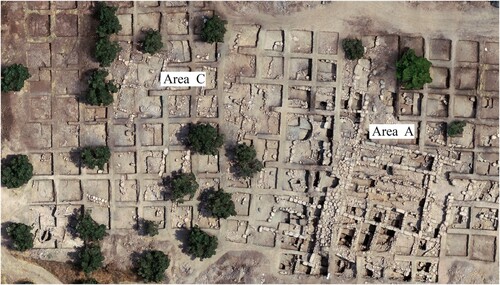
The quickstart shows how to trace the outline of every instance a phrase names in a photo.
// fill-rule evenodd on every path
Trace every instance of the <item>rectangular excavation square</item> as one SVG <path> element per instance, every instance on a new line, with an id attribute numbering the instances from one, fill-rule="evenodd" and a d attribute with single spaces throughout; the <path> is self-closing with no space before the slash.
<path id="1" fill-rule="evenodd" d="M 143 168 L 145 171 L 145 173 L 149 173 L 153 174 L 164 173 L 165 169 L 165 165 L 163 156 L 163 152 L 159 151 L 145 151 L 142 153 L 142 157 L 146 160 L 143 161 Z"/>
<path id="2" fill-rule="evenodd" d="M 96 197 L 106 200 L 101 204 L 108 204 L 110 196 L 109 191 L 109 181 L 105 179 L 101 179 L 103 180 L 82 180 L 81 183 L 84 195 L 84 199 L 89 201 L 89 203 L 94 203 L 97 205 L 101 205 L 100 203 L 90 201 L 94 198 L 91 197 Z"/>
<path id="3" fill-rule="evenodd" d="M 415 116 L 420 115 L 421 102 L 423 97 L 424 96 L 420 93 L 400 93 L 399 96 L 400 96 L 398 102 L 399 106 L 399 110 L 398 110 L 401 115 L 413 115 Z"/>
<path id="4" fill-rule="evenodd" d="M 252 242 L 252 244 L 260 246 L 269 247 L 274 247 L 275 245 L 275 240 L 276 238 L 274 233 L 269 231 L 257 231 L 253 233 Z"/>
<path id="5" fill-rule="evenodd" d="M 32 203 L 51 202 L 55 202 L 55 196 L 53 180 L 33 180 L 29 182 L 28 183 L 30 190 L 31 195 L 30 196 L 30 200 Z"/>
<path id="6" fill-rule="evenodd" d="M 474 96 L 461 96 L 455 95 L 454 102 L 453 111 L 454 117 L 463 118 L 471 118 L 475 117 L 476 103 L 476 97 Z"/>
<path id="7" fill-rule="evenodd" d="M 421 37 L 408 37 L 402 36 L 400 39 L 400 54 L 402 54 L 407 48 L 412 49 L 414 50 L 416 55 L 419 56 L 423 56 L 424 54 L 424 39 Z"/>
<path id="8" fill-rule="evenodd" d="M 447 131 L 446 123 L 435 123 L 427 122 L 426 129 L 426 135 L 425 144 L 427 145 L 442 146 L 446 145 L 446 129 Z"/>
<path id="9" fill-rule="evenodd" d="M 78 38 L 70 37 L 71 38 L 57 37 L 51 43 L 52 58 L 51 59 L 53 67 L 58 67 L 65 68 L 72 65 L 77 65 L 79 62 L 79 55 L 78 50 L 84 47 L 79 46 Z M 60 81 L 55 87 L 56 94 L 79 94 L 70 92 L 73 91 L 77 91 L 76 87 L 83 85 L 81 82 L 72 82 L 72 80 L 79 80 L 78 70 L 72 70 L 69 78 L 64 78 L 64 72 L 70 71 L 68 70 L 61 71 L 57 70 L 51 74 Z M 68 85 L 64 87 L 63 83 Z M 68 88 L 69 86 L 69 92 L 66 92 Z"/>
<path id="10" fill-rule="evenodd" d="M 198 96 L 197 99 L 197 115 L 198 117 L 207 118 L 216 118 L 218 115 L 218 102 L 216 92 L 214 95 L 210 95 Z"/>
<path id="11" fill-rule="evenodd" d="M 83 195 L 80 183 L 80 180 L 61 180 L 56 188 L 57 190 L 58 200 L 61 202 L 80 201 L 83 199 Z"/>
<path id="12" fill-rule="evenodd" d="M 135 125 L 131 124 L 124 125 L 122 124 L 115 124 L 117 125 L 113 125 L 110 131 L 109 137 L 111 146 L 112 145 L 125 147 L 123 146 L 134 146 L 135 144 Z"/>
<path id="13" fill-rule="evenodd" d="M 327 54 L 336 55 L 338 51 L 338 40 L 339 36 L 337 32 L 320 32 L 315 34 L 318 38 L 318 53 L 321 54 Z"/>
<path id="14" fill-rule="evenodd" d="M 477 260 L 489 262 L 494 262 L 496 257 L 497 248 L 496 241 L 496 236 L 471 235 L 471 246 L 469 250 L 470 254 L 470 258 L 473 260 Z"/>
<path id="15" fill-rule="evenodd" d="M 69 9 L 75 9 L 76 7 L 76 2 L 74 1 L 59 1 L 52 3 L 55 5 L 56 9 L 64 9 L 62 10 Z"/>
<path id="16" fill-rule="evenodd" d="M 257 43 L 257 37 L 260 31 L 260 26 L 258 25 L 235 25 L 233 30 L 237 31 L 237 40 L 238 46 L 247 47 L 256 47 Z"/>
<path id="17" fill-rule="evenodd" d="M 248 226 L 248 221 L 228 220 L 227 221 L 227 229 L 225 232 L 226 237 L 224 238 L 228 241 L 234 242 L 237 243 L 243 243 L 243 244 L 247 243 L 247 234 L 246 234 Z"/>
<path id="18" fill-rule="evenodd" d="M 218 218 L 212 217 L 208 211 L 202 207 L 199 207 L 195 219 L 193 220 L 193 224 L 198 226 L 203 229 L 219 229 L 220 227 L 220 223 Z"/>
<path id="19" fill-rule="evenodd" d="M 239 216 L 248 216 L 249 214 L 249 209 L 250 205 L 251 195 L 246 193 L 233 193 L 232 195 L 232 199 L 234 203 L 235 207 L 236 213 Z"/>
<path id="20" fill-rule="evenodd" d="M 59 37 L 76 37 L 78 34 L 78 15 L 60 13 L 56 15 L 56 21 L 55 25 L 54 30 L 55 35 Z"/>
<path id="21" fill-rule="evenodd" d="M 137 208 L 135 207 L 116 207 L 113 212 L 112 215 L 113 218 L 112 223 L 112 227 L 115 229 L 134 229 L 137 224 Z"/>
<path id="22" fill-rule="evenodd" d="M 190 25 L 191 24 L 193 28 L 193 31 L 195 35 L 200 35 L 204 26 L 204 22 L 208 19 L 212 18 L 213 16 L 213 11 L 211 10 L 203 10 L 201 11 L 197 11 L 192 14 L 191 21 Z"/>
<path id="23" fill-rule="evenodd" d="M 437 94 L 429 94 L 427 98 L 427 116 L 436 117 L 448 117 L 448 105 L 450 101 L 450 97 L 449 95 Z"/>
<path id="24" fill-rule="evenodd" d="M 197 42 L 192 45 L 192 52 L 193 60 L 196 62 L 214 62 L 216 58 L 216 44 L 213 43 Z"/>
<path id="25" fill-rule="evenodd" d="M 309 108 L 309 104 L 311 100 L 311 87 L 307 86 L 293 86 L 289 88 L 289 93 L 287 105 L 290 108 L 298 108 L 307 109 Z"/>
<path id="26" fill-rule="evenodd" d="M 310 31 L 306 31 L 292 30 L 290 33 L 291 42 L 290 43 L 290 49 L 292 53 L 311 53 L 312 51 L 312 34 L 314 34 Z"/>
<path id="27" fill-rule="evenodd" d="M 484 49 L 481 51 L 483 59 L 483 62 L 487 64 L 498 65 L 499 63 L 499 43 L 497 42 L 486 42 L 484 46 Z"/>
<path id="28" fill-rule="evenodd" d="M 191 96 L 187 95 L 169 95 L 168 98 L 168 107 L 169 117 L 173 118 L 188 117 L 190 116 L 190 100 Z"/>
<path id="29" fill-rule="evenodd" d="M 160 30 L 161 13 L 155 12 L 152 13 L 140 14 L 137 15 L 137 23 L 139 28 L 148 30 L 146 29 Z M 169 18 L 171 17 L 166 17 Z"/>
<path id="30" fill-rule="evenodd" d="M 120 14 L 122 15 L 117 15 L 117 17 L 119 21 L 122 28 L 118 33 L 118 35 L 123 36 L 130 36 L 132 35 L 132 31 L 133 15 L 131 14 Z"/>
<path id="31" fill-rule="evenodd" d="M 290 61 L 290 72 L 289 79 L 292 80 L 311 80 L 311 75 L 312 61 L 311 59 L 303 58 L 291 58 Z"/>
<path id="32" fill-rule="evenodd" d="M 218 173 L 219 171 L 219 160 L 218 155 L 213 156 L 211 155 L 201 155 L 197 157 L 199 157 L 198 164 L 198 171 L 201 173 Z"/>
<path id="33" fill-rule="evenodd" d="M 60 153 L 54 154 L 54 168 L 55 174 L 62 175 L 76 175 L 80 174 L 80 152 L 64 152 Z"/>
<path id="34" fill-rule="evenodd" d="M 71 70 L 57 71 L 57 69 L 54 73 L 53 81 L 54 91 L 55 94 L 66 94 L 70 95 L 79 94 L 83 89 L 84 84 L 82 79 L 80 77 L 78 70 Z"/>
<path id="35" fill-rule="evenodd" d="M 135 90 L 134 88 L 124 87 L 126 86 L 122 87 L 118 93 L 118 97 L 116 101 L 115 102 L 116 106 L 114 114 L 114 117 L 117 118 L 128 119 L 135 108 Z"/>
<path id="36" fill-rule="evenodd" d="M 125 175 L 122 175 L 120 180 L 115 180 L 116 189 L 119 191 L 115 191 L 115 201 L 124 202 L 134 202 L 138 201 L 138 189 L 139 189 L 137 180 L 133 179 L 125 179 Z"/>
<path id="37" fill-rule="evenodd" d="M 463 62 L 478 62 L 479 56 L 478 57 L 479 51 L 479 43 L 475 41 L 458 41 L 457 46 L 457 54 L 456 56 L 458 61 Z"/>
<path id="38" fill-rule="evenodd" d="M 57 118 L 62 121 L 71 122 L 79 122 L 79 107 L 78 102 L 76 96 L 72 96 L 70 97 L 58 97 L 54 98 L 54 114 L 57 114 Z"/>
<path id="39" fill-rule="evenodd" d="M 173 62 L 187 62 L 191 61 L 191 53 L 190 48 L 189 41 L 184 41 L 179 40 L 175 41 L 167 41 L 165 45 L 165 48 L 167 52 L 167 54 L 172 61 Z"/>
<path id="40" fill-rule="evenodd" d="M 170 124 L 169 127 L 169 135 L 170 145 L 179 145 L 183 144 L 187 137 L 187 136 L 189 129 L 187 124 Z"/>
<path id="41" fill-rule="evenodd" d="M 267 50 L 279 51 L 283 51 L 284 43 L 284 34 L 282 30 L 269 30 L 264 33 L 263 33 L 265 41 L 264 42 L 264 49 Z"/>
<path id="42" fill-rule="evenodd" d="M 48 15 L 42 15 L 33 13 L 28 15 L 26 20 L 28 29 L 27 30 L 29 36 L 34 37 L 45 37 L 50 35 L 50 16 Z"/>
<path id="43" fill-rule="evenodd" d="M 166 226 L 166 207 L 160 206 L 153 206 L 151 207 L 144 207 L 143 210 L 144 219 L 147 220 L 152 221 L 158 224 L 159 228 L 160 229 L 164 229 Z"/>
<path id="44" fill-rule="evenodd" d="M 36 175 L 51 175 L 53 172 L 53 161 L 52 157 L 53 157 L 52 153 L 33 153 L 28 155 L 29 159 L 29 160 L 33 166 L 33 174 Z"/>
<path id="45" fill-rule="evenodd" d="M 448 136 L 448 143 L 459 145 L 459 147 L 466 148 L 473 148 L 474 146 L 474 135 L 475 125 L 471 123 L 467 123 L 463 130 L 462 134 L 458 136 Z"/>
<path id="46" fill-rule="evenodd" d="M 482 89 L 486 91 L 499 91 L 498 87 L 499 83 L 499 74 L 498 70 L 487 70 L 482 72 L 482 77 L 481 81 L 484 81 L 484 85 L 482 85 Z"/>
<path id="47" fill-rule="evenodd" d="M 106 123 L 100 124 L 82 124 L 80 132 L 80 146 L 99 146 L 106 145 Z"/>
<path id="48" fill-rule="evenodd" d="M 283 78 L 284 70 L 284 62 L 283 57 L 282 57 L 263 56 L 265 57 L 260 57 L 261 61 L 260 70 L 261 70 L 260 74 L 261 74 L 263 78 L 274 79 L 281 79 Z"/>
<path id="49" fill-rule="evenodd" d="M 262 189 L 276 189 L 276 182 L 278 169 L 276 168 L 267 167 L 263 169 L 261 173 L 257 174 L 259 176 L 258 183 L 258 187 Z"/>
<path id="50" fill-rule="evenodd" d="M 477 82 L 478 72 L 476 68 L 460 68 L 459 70 L 455 69 L 455 88 L 462 90 L 472 90 L 476 89 Z"/>
<path id="51" fill-rule="evenodd" d="M 443 60 L 447 61 L 450 60 L 451 50 L 451 40 L 445 39 L 432 39 L 430 42 L 430 59 L 433 60 Z"/>
<path id="52" fill-rule="evenodd" d="M 140 183 L 140 187 L 142 195 L 143 196 L 139 198 L 141 198 L 145 201 L 160 201 L 165 200 L 165 191 L 164 191 L 161 179 L 156 180 L 146 179 L 147 180 L 142 180 Z"/>
<path id="53" fill-rule="evenodd" d="M 337 66 L 336 62 L 330 60 L 320 59 L 317 63 L 317 81 L 320 82 L 332 82 L 336 81 L 337 71 Z"/>
<path id="54" fill-rule="evenodd" d="M 316 96 L 315 104 L 315 108 L 321 110 L 333 111 L 335 108 L 335 100 L 336 88 L 334 87 L 318 87 L 316 90 L 315 98 Z"/>
<path id="55" fill-rule="evenodd" d="M 135 152 L 113 152 L 112 155 L 112 166 L 114 170 L 115 173 L 124 174 L 132 174 L 136 172 L 136 159 Z"/>
<path id="56" fill-rule="evenodd" d="M 427 85 L 431 88 L 444 89 L 445 89 L 449 87 L 449 78 L 450 74 L 448 68 L 431 66 L 430 71 L 430 75 L 432 79 L 432 82 Z"/>
<path id="57" fill-rule="evenodd" d="M 52 137 L 53 139 L 53 143 L 54 147 L 62 147 L 66 148 L 71 147 L 79 147 L 79 136 L 80 124 L 70 124 L 65 122 L 57 121 L 53 124 L 54 132 Z"/>
<path id="58" fill-rule="evenodd" d="M 141 7 L 157 7 L 159 6 L 159 2 L 157 1 L 138 1 L 137 4 Z"/>
<path id="59" fill-rule="evenodd" d="M 145 123 L 141 125 L 142 129 L 140 133 L 140 137 L 141 145 L 144 146 L 159 146 L 163 145 L 163 124 L 160 123 L 156 124 L 149 123 Z"/>
<path id="60" fill-rule="evenodd" d="M 499 146 L 499 141 L 498 136 L 499 132 L 499 128 L 500 127 L 496 126 L 478 125 L 479 137 L 479 146 L 488 147 L 493 147 L 498 148 Z"/>
<path id="61" fill-rule="evenodd" d="M 467 256 L 468 242 L 468 235 L 462 234 L 447 234 L 446 251 L 446 255 L 449 256 Z"/>
<path id="62" fill-rule="evenodd" d="M 175 150 L 173 151 L 169 151 L 168 157 L 169 156 L 168 160 L 170 163 L 169 169 L 167 171 L 169 172 L 182 170 L 182 172 L 191 172 L 192 168 L 191 167 L 191 155 L 189 151 L 179 151 Z"/>
<path id="63" fill-rule="evenodd" d="M 474 164 L 475 166 L 475 174 L 480 175 L 485 175 L 498 176 L 499 172 L 498 163 L 497 165 L 498 157 L 498 153 L 490 153 L 485 152 L 481 153 L 476 153 L 475 157 L 476 159 Z"/>
<path id="64" fill-rule="evenodd" d="M 498 213 L 498 209 L 493 208 L 481 207 L 476 207 L 473 211 L 471 224 L 471 228 L 474 229 L 486 230 L 493 231 L 497 230 L 498 224 L 497 226 Z"/>
<path id="65" fill-rule="evenodd" d="M 481 109 L 479 113 L 480 118 L 485 119 L 498 119 L 499 113 L 499 103 L 498 98 L 488 97 L 480 97 L 480 107 Z"/>
<path id="66" fill-rule="evenodd" d="M 93 206 L 88 208 L 90 210 L 91 216 L 98 224 L 104 224 L 108 230 L 109 228 L 110 230 L 110 209 L 106 207 Z"/>
<path id="67" fill-rule="evenodd" d="M 172 207 L 172 228 L 180 228 L 187 227 L 187 228 L 191 227 L 192 220 L 193 216 L 193 211 L 192 206 L 179 206 L 177 207 Z"/>
<path id="68" fill-rule="evenodd" d="M 144 96 L 140 96 L 140 97 L 136 103 L 136 106 L 135 111 L 140 113 L 139 117 L 144 118 L 161 118 L 162 116 L 162 97 Z"/>
<path id="69" fill-rule="evenodd" d="M 27 57 L 27 67 L 29 68 L 50 67 L 51 65 L 51 56 L 50 43 L 33 43 L 29 44 L 29 50 L 28 48 L 29 57 Z"/>
<path id="70" fill-rule="evenodd" d="M 36 97 L 31 97 L 29 100 L 29 110 L 28 112 L 30 120 L 33 121 L 44 120 L 51 119 L 51 98 L 48 96 L 38 96 Z"/>
<path id="71" fill-rule="evenodd" d="M 87 122 L 91 122 L 103 120 L 107 118 L 107 112 L 105 107 L 84 107 L 84 121 Z"/>
<path id="72" fill-rule="evenodd" d="M 188 14 L 186 13 L 168 13 L 165 20 L 166 22 L 166 30 L 169 35 L 183 35 L 188 34 Z"/>

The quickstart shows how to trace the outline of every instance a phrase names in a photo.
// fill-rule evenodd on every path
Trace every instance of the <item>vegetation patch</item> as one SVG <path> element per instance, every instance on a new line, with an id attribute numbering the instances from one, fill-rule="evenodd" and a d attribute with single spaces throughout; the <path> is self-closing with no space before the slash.
<path id="1" fill-rule="evenodd" d="M 155 250 L 150 251 L 146 251 L 139 260 L 137 273 L 147 282 L 162 282 L 165 277 L 164 271 L 169 267 L 170 260 L 166 254 L 161 251 Z"/>
<path id="2" fill-rule="evenodd" d="M 205 258 L 209 258 L 216 254 L 216 250 L 218 243 L 217 237 L 208 234 L 201 230 L 198 226 L 194 226 L 189 233 L 187 248 L 187 252 L 192 255 L 201 259 Z"/>
<path id="3" fill-rule="evenodd" d="M 447 128 L 447 132 L 448 136 L 457 136 L 462 135 L 465 125 L 466 127 L 466 122 L 464 121 L 454 121 L 450 123 L 449 123 Z"/>
<path id="4" fill-rule="evenodd" d="M 218 132 L 216 128 L 208 124 L 203 124 L 194 124 L 190 125 L 187 141 L 188 146 L 194 151 L 201 154 L 206 155 L 216 155 L 219 149 L 223 144 L 224 136 Z"/>
<path id="5" fill-rule="evenodd" d="M 430 76 L 430 68 L 432 65 L 432 63 L 423 57 L 416 56 L 414 49 L 408 49 L 403 55 L 400 60 L 397 61 L 396 66 L 396 76 L 397 78 L 405 89 L 423 89 L 424 84 L 433 82 Z"/>
<path id="6" fill-rule="evenodd" d="M 104 170 L 104 165 L 110 160 L 111 154 L 109 147 L 105 146 L 87 146 L 82 149 L 81 154 L 82 163 L 88 168 L 93 169 L 96 167 L 101 170 Z"/>
<path id="7" fill-rule="evenodd" d="M 27 68 L 21 64 L 14 64 L 2 70 L 1 77 L 2 75 L 1 86 L 1 91 L 3 92 L 16 91 L 20 91 L 24 86 L 24 81 L 31 77 L 29 73 Z"/>
<path id="8" fill-rule="evenodd" d="M 342 42 L 342 47 L 344 51 L 346 58 L 350 60 L 356 60 L 362 58 L 364 54 L 364 48 L 360 39 L 353 39 L 347 38 L 349 39 L 344 39 Z"/>
<path id="9" fill-rule="evenodd" d="M 161 35 L 159 31 L 154 30 L 150 29 L 152 30 L 148 30 L 145 34 L 145 38 L 142 44 L 143 51 L 152 55 L 156 53 L 162 49 L 163 48 L 163 44 Z"/>
<path id="10" fill-rule="evenodd" d="M 13 249 L 20 251 L 25 251 L 33 248 L 33 244 L 34 238 L 33 234 L 31 233 L 32 227 L 25 224 L 19 223 L 10 223 L 6 228 L 7 235 L 12 239 L 12 245 Z"/>
<path id="11" fill-rule="evenodd" d="M 238 170 L 238 175 L 245 178 L 252 177 L 263 169 L 263 163 L 256 158 L 256 151 L 253 146 L 249 146 L 245 144 L 238 144 L 235 150 L 235 158 L 236 166 Z"/>
<path id="12" fill-rule="evenodd" d="M 204 41 L 209 43 L 222 42 L 224 41 L 224 36 L 226 32 L 226 27 L 227 21 L 220 19 L 220 17 L 216 15 L 211 18 L 206 20 L 206 21 L 202 30 L 201 36 Z"/>
<path id="13" fill-rule="evenodd" d="M 28 156 L 24 155 L 11 155 L 2 160 L 1 173 L 1 183 L 8 188 L 17 188 L 25 184 L 32 178 L 33 174 L 33 167 L 29 160 Z"/>

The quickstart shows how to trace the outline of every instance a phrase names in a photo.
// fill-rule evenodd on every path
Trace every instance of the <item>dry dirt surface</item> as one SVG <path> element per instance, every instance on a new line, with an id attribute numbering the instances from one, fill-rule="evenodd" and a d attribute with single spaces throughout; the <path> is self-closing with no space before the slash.
<path id="1" fill-rule="evenodd" d="M 448 283 L 459 284 L 493 284 L 498 283 L 498 279 L 495 277 L 493 272 L 488 272 L 482 269 L 480 265 L 479 266 L 469 262 L 465 261 L 454 261 L 448 271 Z"/>
<path id="2" fill-rule="evenodd" d="M 1 260 L 1 271 L 3 272 L 1 278 L 1 283 L 11 284 L 16 282 L 25 281 L 23 282 L 30 281 L 36 284 L 61 284 L 62 282 L 55 276 L 45 269 L 39 266 L 12 256 L 9 251 L 2 247 L 1 252 L 2 255 Z"/>

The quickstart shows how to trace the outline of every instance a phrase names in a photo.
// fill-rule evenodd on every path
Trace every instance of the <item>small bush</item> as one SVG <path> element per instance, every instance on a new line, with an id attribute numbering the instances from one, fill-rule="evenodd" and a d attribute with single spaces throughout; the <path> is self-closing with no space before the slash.
<path id="1" fill-rule="evenodd" d="M 109 37 L 102 37 L 104 38 L 99 38 L 96 44 L 95 51 L 95 59 L 99 62 L 101 67 L 108 67 L 114 61 L 118 54 L 121 50 L 121 48 L 117 42 L 113 42 L 109 40 Z"/>
<path id="2" fill-rule="evenodd" d="M 347 38 L 349 39 L 345 39 L 342 41 L 342 45 L 346 58 L 350 60 L 356 60 L 362 58 L 364 54 L 364 48 L 362 44 L 362 41 L 358 39 L 351 39 Z"/>
<path id="3" fill-rule="evenodd" d="M 86 94 L 86 101 L 90 104 L 96 106 L 107 106 L 113 102 L 113 98 L 112 93 L 118 92 L 118 87 L 115 85 L 113 80 L 106 82 L 105 78 L 108 76 L 108 72 L 105 70 L 99 70 L 95 69 L 92 73 L 88 82 L 89 84 L 89 88 Z"/>
<path id="4" fill-rule="evenodd" d="M 194 226 L 189 233 L 188 240 L 187 251 L 188 253 L 200 258 L 200 259 L 205 258 L 209 258 L 216 254 L 216 250 L 218 243 L 217 237 L 208 234 L 201 230 L 198 226 Z"/>
<path id="5" fill-rule="evenodd" d="M 170 186 L 172 193 L 172 200 L 182 202 L 182 200 L 187 195 L 189 195 L 191 199 L 200 185 L 196 181 L 196 176 L 192 173 L 181 173 L 176 175 L 172 178 L 170 182 Z M 165 183 L 166 185 L 166 180 Z"/>
<path id="6" fill-rule="evenodd" d="M 249 146 L 245 144 L 238 144 L 235 150 L 235 158 L 236 166 L 238 170 L 238 175 L 242 177 L 247 178 L 254 176 L 255 174 L 259 172 L 263 169 L 263 165 L 256 157 L 256 151 L 253 146 Z"/>
<path id="7" fill-rule="evenodd" d="M 143 255 L 139 260 L 137 274 L 143 278 L 145 282 L 161 282 L 164 280 L 165 276 L 164 272 L 169 266 L 170 261 L 167 255 L 161 251 L 153 250 L 151 251 L 146 251 Z"/>
<path id="8" fill-rule="evenodd" d="M 158 223 L 155 222 L 150 220 L 144 220 L 143 225 L 144 227 L 144 231 L 147 235 L 152 236 L 158 235 L 159 231 L 159 227 Z"/>
<path id="9" fill-rule="evenodd" d="M 1 91 L 3 92 L 16 91 L 20 91 L 24 86 L 24 81 L 31 77 L 26 67 L 20 64 L 14 64 L 2 70 L 1 77 L 2 75 L 1 86 Z"/>
<path id="10" fill-rule="evenodd" d="M 202 31 L 201 36 L 204 41 L 209 43 L 222 42 L 224 41 L 224 36 L 226 32 L 226 30 L 225 26 L 227 23 L 227 21 L 221 19 L 216 15 L 211 18 L 206 20 L 202 29 Z"/>
<path id="11" fill-rule="evenodd" d="M 81 154 L 81 158 L 83 165 L 91 169 L 93 169 L 96 167 L 101 170 L 104 170 L 104 165 L 109 161 L 111 154 L 108 146 L 87 146 L 82 149 Z"/>
<path id="12" fill-rule="evenodd" d="M 98 36 L 103 37 L 109 36 L 109 35 L 118 33 L 122 28 L 116 15 L 117 7 L 112 7 L 103 2 L 97 2 L 94 16 L 99 20 L 99 24 L 97 28 L 97 32 Z"/>
<path id="13" fill-rule="evenodd" d="M 214 217 L 226 219 L 230 216 L 236 215 L 235 207 L 234 203 L 231 198 L 233 194 L 227 193 L 222 189 L 216 191 L 212 189 L 206 192 L 206 197 L 204 203 L 205 204 L 204 208 L 211 212 Z"/>
<path id="14" fill-rule="evenodd" d="M 433 82 L 430 76 L 430 68 L 432 65 L 432 63 L 423 57 L 416 56 L 416 55 L 413 49 L 408 49 L 403 55 L 400 60 L 397 61 L 396 66 L 396 76 L 397 78 L 405 89 L 423 89 L 424 84 Z"/>
<path id="15" fill-rule="evenodd" d="M 143 51 L 152 55 L 156 53 L 163 48 L 163 44 L 161 35 L 159 31 L 151 30 L 150 30 L 146 32 L 144 42 L 143 40 L 142 45 Z"/>
<path id="16" fill-rule="evenodd" d="M 86 211 L 82 215 L 78 217 L 78 221 L 76 226 L 76 230 L 80 238 L 86 242 L 93 241 L 98 241 L 103 239 L 106 234 L 106 226 L 102 224 L 99 224 L 91 218 L 90 212 Z"/>
<path id="17" fill-rule="evenodd" d="M 100 246 L 96 244 L 85 244 L 79 253 L 79 262 L 80 268 L 85 272 L 83 273 L 89 274 L 94 271 L 102 267 L 104 259 L 104 257 L 102 254 Z"/>
<path id="18" fill-rule="evenodd" d="M 1 173 L 1 183 L 8 188 L 17 188 L 25 184 L 32 178 L 33 174 L 33 167 L 26 155 L 12 155 L 2 160 Z"/>
<path id="19" fill-rule="evenodd" d="M 448 136 L 457 136 L 462 134 L 465 126 L 466 126 L 466 122 L 464 121 L 454 121 L 448 124 L 447 132 Z"/>
<path id="20" fill-rule="evenodd" d="M 33 244 L 34 238 L 33 234 L 31 233 L 32 227 L 25 224 L 19 223 L 10 223 L 6 228 L 7 235 L 13 240 L 13 249 L 20 251 L 25 251 L 29 249 L 33 248 Z"/>
<path id="21" fill-rule="evenodd" d="M 219 147 L 220 148 L 223 144 L 224 135 L 219 134 L 216 128 L 208 124 L 203 124 L 194 124 L 190 125 L 187 141 L 188 146 L 194 151 L 201 154 L 206 155 L 216 155 Z"/>

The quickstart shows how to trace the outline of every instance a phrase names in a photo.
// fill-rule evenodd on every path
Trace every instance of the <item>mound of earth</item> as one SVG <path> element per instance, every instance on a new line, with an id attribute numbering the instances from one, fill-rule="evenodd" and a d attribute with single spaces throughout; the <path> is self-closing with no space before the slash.
<path id="1" fill-rule="evenodd" d="M 446 274 L 448 274 L 448 283 L 475 284 L 498 284 L 498 271 L 494 272 L 490 271 L 486 271 L 472 263 L 464 261 L 454 261 Z"/>

